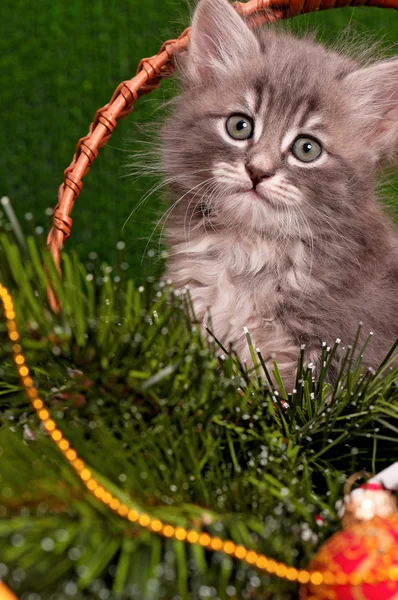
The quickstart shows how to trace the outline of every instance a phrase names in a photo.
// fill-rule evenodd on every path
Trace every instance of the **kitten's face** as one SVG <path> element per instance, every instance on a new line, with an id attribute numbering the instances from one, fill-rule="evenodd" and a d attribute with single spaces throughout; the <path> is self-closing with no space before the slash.
<path id="1" fill-rule="evenodd" d="M 299 224 L 346 214 L 359 210 L 373 184 L 374 173 L 380 152 L 364 135 L 367 112 L 352 95 L 352 78 L 358 67 L 353 61 L 329 52 L 315 43 L 268 31 L 255 36 L 237 15 L 228 12 L 229 20 L 216 32 L 222 14 L 231 9 L 224 0 L 202 0 L 194 20 L 190 53 L 183 68 L 185 85 L 174 114 L 163 130 L 165 170 L 172 179 L 171 186 L 186 205 L 188 214 L 194 209 L 205 214 L 214 225 L 252 230 L 265 233 L 291 230 L 301 236 Z"/>

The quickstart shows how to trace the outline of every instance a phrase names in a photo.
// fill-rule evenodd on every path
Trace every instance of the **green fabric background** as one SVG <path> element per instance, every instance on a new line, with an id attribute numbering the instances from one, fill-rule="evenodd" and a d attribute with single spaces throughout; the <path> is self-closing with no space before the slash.
<path id="1" fill-rule="evenodd" d="M 0 142 L 0 196 L 9 195 L 19 218 L 30 212 L 34 217 L 27 225 L 27 229 L 43 224 L 47 232 L 49 219 L 44 210 L 55 205 L 58 185 L 62 180 L 62 172 L 70 163 L 78 138 L 85 134 L 96 110 L 107 102 L 119 82 L 132 76 L 140 59 L 155 53 L 164 40 L 178 35 L 188 23 L 189 8 L 186 0 L 69 0 L 2 0 L 0 8 L 0 109 L 1 113 Z M 84 181 L 84 190 L 73 211 L 74 227 L 66 248 L 76 248 L 83 259 L 91 251 L 96 251 L 102 260 L 113 261 L 116 242 L 123 238 L 126 243 L 125 255 L 131 271 L 139 278 L 145 268 L 141 263 L 147 240 L 153 228 L 160 205 L 160 194 L 155 194 L 130 220 L 122 233 L 123 223 L 151 183 L 145 178 L 136 183 L 127 174 L 132 141 L 141 132 L 134 124 L 147 122 L 166 93 L 163 89 L 151 96 L 142 98 L 129 118 L 120 122 L 108 146 L 102 150 L 96 164 Z M 398 12 L 383 9 L 349 8 L 323 12 L 295 19 L 302 26 L 313 25 L 320 27 L 321 37 L 331 38 L 348 23 L 362 33 L 370 33 L 390 44 L 398 41 Z M 155 234 L 149 247 L 157 249 L 159 237 Z"/>

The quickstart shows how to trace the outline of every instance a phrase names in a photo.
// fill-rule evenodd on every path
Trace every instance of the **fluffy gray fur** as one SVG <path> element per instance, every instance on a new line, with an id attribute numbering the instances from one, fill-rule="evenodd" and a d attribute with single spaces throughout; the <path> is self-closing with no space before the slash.
<path id="1" fill-rule="evenodd" d="M 182 90 L 162 131 L 163 166 L 174 201 L 165 233 L 170 256 L 167 275 L 177 289 L 189 288 L 197 320 L 202 323 L 210 315 L 212 332 L 226 345 L 232 343 L 242 360 L 251 360 L 243 329 L 246 325 L 264 357 L 275 357 L 287 386 L 293 386 L 300 344 L 306 344 L 307 360 L 318 364 L 322 341 L 333 342 L 338 337 L 346 344 L 352 343 L 361 320 L 364 334 L 373 331 L 375 336 L 365 355 L 365 365 L 376 367 L 398 336 L 398 239 L 377 201 L 374 182 L 382 161 L 393 156 L 398 144 L 398 58 L 365 64 L 329 50 L 309 39 L 301 39 L 269 29 L 253 32 L 226 0 L 201 0 L 194 14 L 189 51 L 178 60 Z M 320 157 L 312 163 L 302 163 L 292 155 L 291 146 L 300 133 L 317 139 L 324 148 Z M 254 122 L 254 137 L 243 141 L 230 138 L 224 125 L 231 114 L 248 115 Z"/>

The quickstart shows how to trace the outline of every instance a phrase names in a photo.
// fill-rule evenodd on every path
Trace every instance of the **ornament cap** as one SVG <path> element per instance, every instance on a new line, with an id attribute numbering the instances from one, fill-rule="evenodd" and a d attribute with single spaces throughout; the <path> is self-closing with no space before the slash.
<path id="1" fill-rule="evenodd" d="M 354 474 L 348 478 L 344 490 L 345 494 L 344 501 L 342 521 L 344 527 L 349 527 L 357 523 L 361 523 L 369 521 L 375 517 L 385 518 L 398 513 L 398 508 L 394 497 L 392 493 L 384 488 L 382 484 L 378 482 L 367 482 L 352 492 L 351 487 L 357 479 L 370 476 L 367 472 L 363 471 Z"/>

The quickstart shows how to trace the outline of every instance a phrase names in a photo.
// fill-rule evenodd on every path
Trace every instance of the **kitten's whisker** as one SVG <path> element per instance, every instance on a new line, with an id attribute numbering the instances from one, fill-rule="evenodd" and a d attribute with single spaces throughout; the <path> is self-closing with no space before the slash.
<path id="1" fill-rule="evenodd" d="M 190 220 L 188 226 L 188 231 L 186 225 L 186 219 L 191 205 L 193 201 L 196 197 L 200 189 L 196 191 L 189 203 L 184 214 L 184 227 L 185 241 L 189 243 L 190 239 L 191 223 L 197 207 L 202 201 L 203 203 L 204 194 L 209 192 L 216 179 L 217 178 L 213 176 L 204 182 L 205 189 L 202 195 L 196 203 L 191 213 Z M 205 217 L 204 213 L 202 217 Z"/>
<path id="2" fill-rule="evenodd" d="M 145 246 L 141 260 L 141 265 L 143 261 L 149 245 L 154 235 L 156 230 L 161 222 L 166 217 L 165 221 L 166 223 L 167 219 L 171 214 L 174 209 L 178 204 L 180 200 L 180 198 L 173 203 L 161 217 L 158 221 L 153 229 Z M 163 228 L 162 229 L 159 238 L 159 251 L 160 249 L 160 243 L 162 238 Z"/>
<path id="3" fill-rule="evenodd" d="M 144 257 L 149 244 L 151 241 L 156 230 L 161 222 L 164 220 L 161 231 L 159 237 L 159 251 L 160 249 L 160 245 L 163 235 L 164 228 L 169 217 L 174 209 L 185 196 L 185 194 L 179 198 L 173 203 L 171 207 L 168 208 L 158 221 L 153 229 L 145 247 L 142 259 L 141 260 L 141 264 Z M 206 183 L 206 182 L 201 182 L 198 186 L 202 185 Z M 191 191 L 195 188 L 193 188 L 188 191 Z"/>
<path id="4" fill-rule="evenodd" d="M 206 199 L 206 206 L 213 204 L 213 200 L 217 198 L 219 200 L 222 196 L 218 193 L 222 190 L 225 190 L 225 186 L 224 183 L 218 181 L 212 185 L 211 195 Z M 212 230 L 217 234 L 217 230 L 215 226 L 215 220 L 213 216 L 213 219 L 208 216 L 204 215 L 203 222 L 204 229 L 206 234 L 208 234 L 206 227 L 206 219 Z"/>
<path id="5" fill-rule="evenodd" d="M 123 232 L 127 224 L 130 219 L 141 207 L 145 202 L 151 195 L 167 185 L 167 184 L 171 182 L 169 180 L 158 183 L 151 187 L 149 191 L 145 193 L 141 200 L 140 200 L 138 204 L 130 213 L 124 223 L 122 227 L 122 232 Z"/>
<path id="6" fill-rule="evenodd" d="M 310 262 L 306 278 L 306 282 L 304 287 L 302 291 L 302 298 L 301 307 L 305 300 L 305 295 L 309 287 L 313 267 L 314 255 L 314 244 L 312 231 L 307 219 L 304 213 L 300 207 L 296 207 L 296 208 L 301 216 L 306 230 L 309 242 L 309 254 Z M 297 219 L 297 223 L 299 238 L 301 238 L 300 219 Z"/>
<path id="7" fill-rule="evenodd" d="M 193 172 L 175 175 L 165 179 L 153 185 L 150 190 L 146 192 L 137 205 L 130 213 L 123 225 L 122 232 L 130 219 L 141 207 L 150 196 L 164 187 L 180 179 L 184 180 L 187 176 L 191 175 L 195 175 L 209 170 L 210 169 L 200 169 Z"/>
<path id="8" fill-rule="evenodd" d="M 189 236 L 188 240 L 190 240 L 191 225 L 195 210 L 199 203 L 205 198 L 205 202 L 206 208 L 210 205 L 216 193 L 221 186 L 221 184 L 217 181 L 217 177 L 213 177 L 209 185 L 209 189 L 205 191 L 211 194 L 206 197 L 202 195 L 201 199 L 197 202 L 191 214 L 190 220 L 188 226 L 188 230 Z M 211 219 L 204 213 L 202 213 L 202 219 L 199 223 L 203 225 L 206 235 L 208 235 L 206 227 L 206 218 L 214 231 Z"/>
<path id="9" fill-rule="evenodd" d="M 163 231 L 167 221 L 170 216 L 172 212 L 180 202 L 182 200 L 191 192 L 196 189 L 207 184 L 212 178 L 210 180 L 206 180 L 200 183 L 193 187 L 175 201 L 166 211 L 158 221 L 153 230 L 146 246 L 144 253 L 145 254 L 147 248 L 156 230 L 161 222 L 164 221 L 161 229 L 159 241 L 161 241 L 163 235 Z"/>

